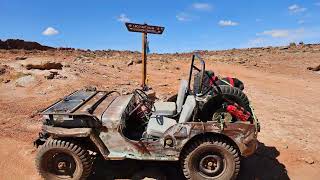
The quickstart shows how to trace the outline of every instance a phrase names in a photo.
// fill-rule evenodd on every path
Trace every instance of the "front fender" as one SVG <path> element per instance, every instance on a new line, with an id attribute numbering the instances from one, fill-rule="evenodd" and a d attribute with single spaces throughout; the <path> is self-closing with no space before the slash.
<path id="1" fill-rule="evenodd" d="M 48 136 L 46 137 L 63 138 L 89 138 L 93 144 L 97 147 L 102 156 L 106 159 L 107 159 L 107 157 L 110 153 L 108 149 L 99 137 L 93 130 L 92 128 L 69 128 L 55 127 L 51 126 L 43 125 L 42 129 L 43 133 L 40 134 L 45 134 Z"/>
<path id="2" fill-rule="evenodd" d="M 42 128 L 43 131 L 51 136 L 56 137 L 89 137 L 92 132 L 92 128 L 66 128 L 56 127 L 44 125 Z"/>

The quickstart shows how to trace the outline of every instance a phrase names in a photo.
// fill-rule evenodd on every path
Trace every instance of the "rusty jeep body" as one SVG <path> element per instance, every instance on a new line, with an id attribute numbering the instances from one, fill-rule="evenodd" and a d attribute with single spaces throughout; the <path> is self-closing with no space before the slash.
<path id="1" fill-rule="evenodd" d="M 90 156 L 94 153 L 101 156 L 106 160 L 119 160 L 128 159 L 162 161 L 180 161 L 186 179 L 235 179 L 240 167 L 240 156 L 245 157 L 254 153 L 257 147 L 257 135 L 260 128 L 259 123 L 250 104 L 245 108 L 251 114 L 247 121 L 241 121 L 225 110 L 223 103 L 233 101 L 227 98 L 232 96 L 225 96 L 220 90 L 224 88 L 233 88 L 238 94 L 240 90 L 234 87 L 213 87 L 210 92 L 192 93 L 191 82 L 194 68 L 202 77 L 206 76 L 205 69 L 205 62 L 197 55 L 193 55 L 188 81 L 182 81 L 176 102 L 153 102 L 142 90 L 137 90 L 128 95 L 122 95 L 114 91 L 80 90 L 74 92 L 60 100 L 46 109 L 42 113 L 44 120 L 42 130 L 35 144 L 40 147 L 36 160 L 36 164 L 39 172 L 44 178 L 58 178 L 69 177 L 73 179 L 81 179 L 89 176 L 93 165 Z M 193 62 L 199 58 L 201 67 L 196 67 Z M 203 116 L 209 109 L 213 109 L 209 116 Z M 200 89 L 204 85 L 200 82 Z M 214 105 L 220 108 L 210 107 Z M 221 104 L 212 103 L 217 101 Z M 242 102 L 234 102 L 240 104 Z"/>

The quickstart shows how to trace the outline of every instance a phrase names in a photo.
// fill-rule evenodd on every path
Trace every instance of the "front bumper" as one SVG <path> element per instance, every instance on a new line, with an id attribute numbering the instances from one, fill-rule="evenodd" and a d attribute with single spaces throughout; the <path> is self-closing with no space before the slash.
<path id="1" fill-rule="evenodd" d="M 40 132 L 37 139 L 33 142 L 33 145 L 37 148 L 41 145 L 43 145 L 47 140 L 49 136 L 48 133 L 44 132 Z"/>

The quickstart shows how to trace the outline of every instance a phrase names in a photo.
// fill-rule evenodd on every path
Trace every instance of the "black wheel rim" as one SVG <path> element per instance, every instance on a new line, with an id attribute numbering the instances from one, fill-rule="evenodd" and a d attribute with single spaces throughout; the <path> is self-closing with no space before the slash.
<path id="1" fill-rule="evenodd" d="M 220 176 L 224 171 L 226 167 L 226 162 L 223 156 L 219 154 L 208 153 L 200 155 L 197 162 L 199 173 L 202 177 L 207 178 L 216 178 Z"/>
<path id="2" fill-rule="evenodd" d="M 75 173 L 76 169 L 76 163 L 73 157 L 70 155 L 66 153 L 60 152 L 48 152 L 47 156 L 44 158 L 43 163 L 44 170 L 48 173 L 52 175 L 56 176 L 60 178 L 72 178 Z"/>

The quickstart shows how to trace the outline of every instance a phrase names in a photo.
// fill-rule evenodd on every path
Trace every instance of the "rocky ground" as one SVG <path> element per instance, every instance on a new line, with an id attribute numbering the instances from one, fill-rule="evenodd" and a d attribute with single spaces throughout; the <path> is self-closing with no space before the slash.
<path id="1" fill-rule="evenodd" d="M 293 45 L 286 47 L 268 48 L 239 49 L 220 51 L 203 51 L 199 52 L 206 61 L 206 68 L 213 70 L 219 75 L 237 77 L 245 83 L 245 91 L 253 103 L 262 126 L 262 130 L 259 135 L 260 147 L 256 154 L 249 158 L 243 160 L 240 179 L 317 179 L 320 175 L 320 130 L 320 80 L 320 67 L 320 45 Z M 86 86 L 94 86 L 102 90 L 116 90 L 122 93 L 127 93 L 139 87 L 141 71 L 140 53 L 136 52 L 124 51 L 89 51 L 69 49 L 50 49 L 46 51 L 34 50 L 14 50 L 0 50 L 0 165 L 0 176 L 4 179 L 39 179 L 34 166 L 35 150 L 32 145 L 32 141 L 36 138 L 41 125 L 41 121 L 37 113 L 61 97 Z M 180 80 L 187 78 L 190 60 L 192 53 L 183 54 L 150 54 L 148 61 L 148 83 L 156 92 L 157 98 L 164 100 L 176 93 Z"/>

